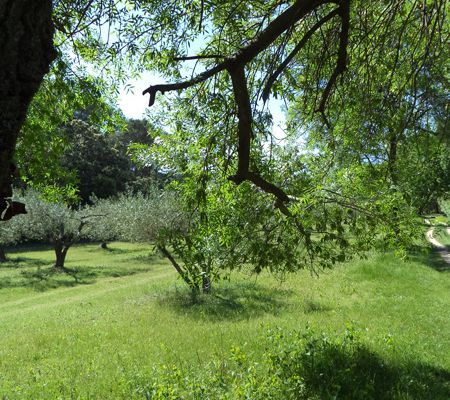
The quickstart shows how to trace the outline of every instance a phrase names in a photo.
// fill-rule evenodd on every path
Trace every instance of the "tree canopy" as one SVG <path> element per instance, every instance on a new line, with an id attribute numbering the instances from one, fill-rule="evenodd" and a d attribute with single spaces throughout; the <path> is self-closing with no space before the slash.
<path id="1" fill-rule="evenodd" d="M 282 243 L 302 244 L 309 257 L 297 258 L 302 265 L 317 261 L 320 265 L 343 258 L 330 253 L 331 244 L 350 252 L 358 232 L 371 232 L 367 242 L 378 241 L 401 248 L 412 241 L 414 213 L 422 207 L 413 195 L 422 184 L 409 178 L 408 161 L 413 158 L 432 174 L 431 159 L 444 171 L 448 170 L 447 148 L 448 112 L 447 77 L 443 69 L 448 56 L 447 3 L 443 0 L 397 0 L 393 1 L 321 0 L 227 2 L 211 1 L 151 1 L 60 0 L 54 2 L 53 21 L 56 28 L 54 43 L 58 50 L 56 65 L 69 65 L 71 72 L 111 92 L 128 77 L 150 69 L 159 73 L 172 83 L 155 83 L 143 91 L 150 96 L 152 126 L 160 133 L 148 154 L 148 158 L 181 177 L 176 189 L 199 214 L 199 222 L 214 221 L 215 201 L 222 196 L 226 199 L 218 204 L 250 220 L 261 201 L 269 209 L 266 227 L 277 221 L 277 226 L 286 228 L 277 240 L 267 240 L 272 250 Z M 274 136 L 270 103 L 275 98 L 284 103 L 288 123 L 282 137 Z M 418 150 L 431 141 L 434 155 L 424 159 Z M 447 182 L 426 189 L 434 197 L 446 190 Z M 251 194 L 234 205 L 229 196 L 241 197 L 240 191 Z M 229 182 L 242 187 L 234 192 Z M 285 261 L 292 258 L 286 249 Z M 4 160 L 10 163 L 11 151 Z M 260 233 L 252 233 L 260 241 Z"/>

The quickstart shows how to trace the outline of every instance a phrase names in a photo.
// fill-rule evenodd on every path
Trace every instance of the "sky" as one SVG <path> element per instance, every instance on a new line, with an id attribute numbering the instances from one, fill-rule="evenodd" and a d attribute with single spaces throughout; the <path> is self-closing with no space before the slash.
<path id="1" fill-rule="evenodd" d="M 152 73 L 147 72 L 137 79 L 129 80 L 126 84 L 132 86 L 134 90 L 126 92 L 125 86 L 120 90 L 119 97 L 119 106 L 127 118 L 139 119 L 144 117 L 144 112 L 148 107 L 149 95 L 142 96 L 142 93 L 147 87 L 153 84 L 165 83 L 165 80 Z"/>

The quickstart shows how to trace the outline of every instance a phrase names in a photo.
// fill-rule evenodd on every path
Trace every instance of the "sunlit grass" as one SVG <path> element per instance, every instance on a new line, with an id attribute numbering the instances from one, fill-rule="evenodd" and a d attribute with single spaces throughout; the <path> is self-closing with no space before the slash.
<path id="1" fill-rule="evenodd" d="M 218 285 L 210 296 L 202 296 L 194 301 L 168 263 L 152 253 L 151 246 L 112 243 L 108 252 L 95 245 L 79 245 L 68 251 L 67 265 L 72 274 L 55 273 L 51 268 L 53 257 L 52 249 L 26 248 L 9 254 L 11 261 L 0 266 L 0 398 L 17 399 L 96 398 L 100 399 L 129 398 L 137 396 L 136 387 L 154 375 L 153 366 L 171 363 L 191 372 L 202 368 L 208 361 L 228 359 L 230 348 L 238 346 L 255 361 L 259 360 L 265 350 L 264 339 L 269 328 L 304 331 L 309 324 L 317 331 L 340 334 L 350 326 L 364 333 L 361 340 L 380 357 L 397 365 L 416 364 L 450 372 L 450 273 L 444 269 L 438 270 L 441 262 L 425 252 L 404 262 L 389 254 L 373 254 L 367 260 L 354 262 L 323 273 L 318 278 L 306 271 L 289 276 L 283 284 L 266 274 L 256 277 L 241 273 Z"/>

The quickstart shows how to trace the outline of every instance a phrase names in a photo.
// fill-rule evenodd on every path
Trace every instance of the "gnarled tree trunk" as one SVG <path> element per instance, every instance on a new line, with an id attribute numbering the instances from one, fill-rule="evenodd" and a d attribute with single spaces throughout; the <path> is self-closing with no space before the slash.
<path id="1" fill-rule="evenodd" d="M 54 244 L 54 249 L 56 258 L 54 266 L 56 269 L 65 270 L 64 264 L 68 249 L 69 249 L 70 245 L 71 244 L 63 244 L 63 243 L 59 241 Z"/>
<path id="2" fill-rule="evenodd" d="M 6 198 L 11 196 L 11 180 L 15 169 L 12 161 L 18 136 L 25 119 L 28 107 L 44 76 L 49 70 L 49 66 L 56 56 L 53 46 L 53 39 L 54 27 L 51 19 L 52 13 L 52 0 L 0 0 L 0 215 L 7 207 Z"/>

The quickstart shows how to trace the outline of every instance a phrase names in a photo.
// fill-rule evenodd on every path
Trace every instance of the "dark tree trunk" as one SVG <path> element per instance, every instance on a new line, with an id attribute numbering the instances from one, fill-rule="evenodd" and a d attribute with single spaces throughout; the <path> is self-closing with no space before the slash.
<path id="1" fill-rule="evenodd" d="M 3 247 L 1 245 L 0 248 L 0 263 L 3 262 L 7 261 L 6 255 Z"/>
<path id="2" fill-rule="evenodd" d="M 5 198 L 11 196 L 11 181 L 15 168 L 12 161 L 18 136 L 25 119 L 28 107 L 44 76 L 49 70 L 49 66 L 56 56 L 53 46 L 53 39 L 54 27 L 51 19 L 52 13 L 52 0 L 0 0 L 0 214 L 6 207 Z"/>
<path id="3" fill-rule="evenodd" d="M 56 269 L 65 270 L 64 264 L 68 249 L 69 249 L 70 245 L 66 245 L 60 242 L 56 242 L 58 243 L 55 243 L 54 247 L 56 258 L 54 266 Z"/>

